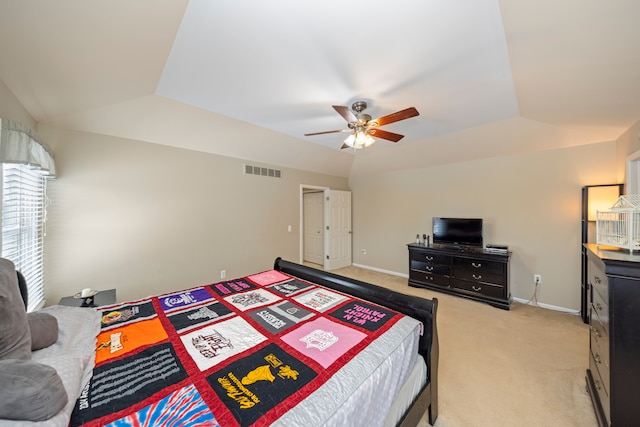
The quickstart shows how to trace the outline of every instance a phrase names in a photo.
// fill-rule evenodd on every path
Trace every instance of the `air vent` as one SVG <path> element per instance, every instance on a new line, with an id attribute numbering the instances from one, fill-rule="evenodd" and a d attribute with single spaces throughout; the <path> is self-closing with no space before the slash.
<path id="1" fill-rule="evenodd" d="M 281 170 L 277 169 L 249 165 L 245 163 L 244 168 L 244 175 L 255 175 L 269 177 L 277 178 L 281 178 Z"/>

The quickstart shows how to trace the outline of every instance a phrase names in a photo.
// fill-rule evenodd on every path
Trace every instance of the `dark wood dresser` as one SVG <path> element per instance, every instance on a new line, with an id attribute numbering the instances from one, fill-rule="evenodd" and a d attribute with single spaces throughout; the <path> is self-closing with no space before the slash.
<path id="1" fill-rule="evenodd" d="M 640 387 L 640 255 L 631 255 L 629 251 L 602 245 L 586 244 L 588 261 L 587 268 L 590 302 L 589 306 L 590 348 L 589 367 L 586 374 L 587 386 L 600 426 L 640 426 L 640 398 L 638 394 Z"/>
<path id="2" fill-rule="evenodd" d="M 478 301 L 482 301 L 503 309 L 509 309 L 511 300 L 509 288 L 509 261 L 510 251 L 505 254 L 486 251 L 481 248 L 463 249 L 428 246 L 412 243 L 408 245 L 409 255 L 409 286 L 427 288 L 460 296 Z"/>

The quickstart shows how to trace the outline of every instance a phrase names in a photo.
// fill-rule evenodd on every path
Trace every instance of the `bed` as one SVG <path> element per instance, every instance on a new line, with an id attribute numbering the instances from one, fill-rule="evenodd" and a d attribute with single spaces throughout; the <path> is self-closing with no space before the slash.
<path id="1" fill-rule="evenodd" d="M 53 306 L 48 311 L 61 319 L 73 310 L 75 316 L 95 311 L 99 322 L 92 361 L 83 353 L 84 371 L 76 373 L 83 385 L 68 393 L 74 398 L 66 408 L 72 426 L 194 425 L 203 426 L 341 426 L 346 425 L 415 426 L 426 413 L 432 426 L 437 418 L 438 342 L 436 324 L 437 301 L 408 296 L 385 288 L 308 267 L 277 258 L 272 269 L 244 277 L 94 309 Z M 67 325 L 74 328 L 80 322 L 67 319 L 60 322 L 61 338 Z M 66 420 L 59 413 L 49 426 Z"/>

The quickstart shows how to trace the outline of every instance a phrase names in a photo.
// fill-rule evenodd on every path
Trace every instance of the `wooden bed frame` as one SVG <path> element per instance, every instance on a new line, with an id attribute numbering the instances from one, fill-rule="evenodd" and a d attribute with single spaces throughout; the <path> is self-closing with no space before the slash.
<path id="1" fill-rule="evenodd" d="M 305 266 L 277 258 L 274 264 L 274 269 L 293 276 L 316 283 L 389 308 L 419 320 L 423 323 L 423 333 L 419 341 L 419 352 L 423 357 L 428 367 L 427 382 L 405 413 L 398 425 L 402 427 L 411 426 L 416 426 L 427 410 L 429 423 L 433 426 L 438 416 L 437 393 L 437 379 L 439 350 L 436 323 L 437 306 L 438 302 L 436 298 L 430 300 L 399 293 L 383 287 Z"/>

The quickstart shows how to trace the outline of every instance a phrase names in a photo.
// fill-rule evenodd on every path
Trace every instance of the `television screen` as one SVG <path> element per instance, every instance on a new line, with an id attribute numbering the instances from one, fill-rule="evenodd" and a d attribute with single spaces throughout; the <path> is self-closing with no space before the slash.
<path id="1" fill-rule="evenodd" d="M 439 244 L 461 246 L 466 246 L 483 247 L 483 220 L 479 218 L 448 218 L 434 217 L 432 231 L 434 244 Z"/>

